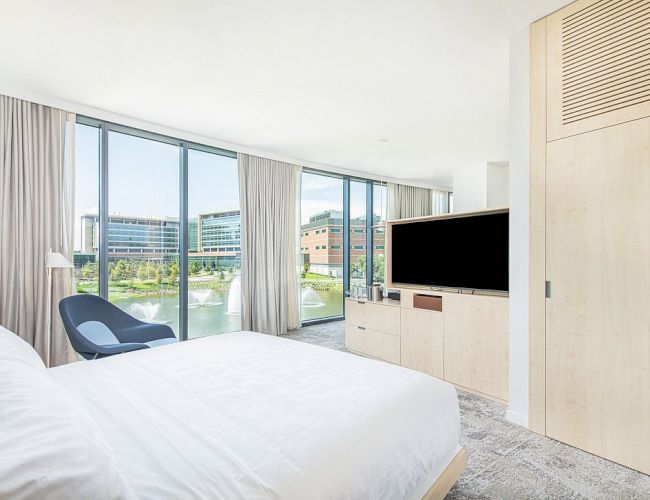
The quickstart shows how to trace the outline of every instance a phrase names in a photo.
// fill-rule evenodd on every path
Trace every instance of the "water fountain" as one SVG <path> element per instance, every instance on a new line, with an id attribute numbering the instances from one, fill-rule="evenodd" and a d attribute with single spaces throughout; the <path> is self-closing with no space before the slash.
<path id="1" fill-rule="evenodd" d="M 202 289 L 200 290 L 193 290 L 189 291 L 189 302 L 188 307 L 192 309 L 200 307 L 204 307 L 221 305 L 224 303 L 220 301 L 214 301 L 208 302 L 208 298 L 212 297 L 214 292 L 210 289 Z"/>
<path id="2" fill-rule="evenodd" d="M 322 307 L 326 305 L 320 298 L 318 294 L 312 288 L 308 287 L 301 290 L 301 299 L 302 307 L 307 308 L 317 308 Z"/>
<path id="3" fill-rule="evenodd" d="M 129 313 L 138 319 L 150 323 L 168 324 L 171 321 L 159 320 L 155 319 L 157 318 L 159 312 L 161 304 L 160 303 L 147 302 L 143 303 L 133 303 L 129 308 Z"/>
<path id="4" fill-rule="evenodd" d="M 241 315 L 241 280 L 240 275 L 236 275 L 233 279 L 230 285 L 228 293 L 227 306 L 227 315 Z"/>

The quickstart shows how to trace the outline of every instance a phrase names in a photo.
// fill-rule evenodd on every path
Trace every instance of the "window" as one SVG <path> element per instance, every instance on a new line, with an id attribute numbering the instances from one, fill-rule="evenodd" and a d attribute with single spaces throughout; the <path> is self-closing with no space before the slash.
<path id="1" fill-rule="evenodd" d="M 241 330 L 241 228 L 237 164 L 236 158 L 189 148 L 188 153 L 188 337 L 192 338 Z"/>
<path id="2" fill-rule="evenodd" d="M 240 265 L 240 224 L 236 154 L 205 146 L 185 144 L 179 140 L 79 116 L 76 131 L 75 254 L 77 289 L 78 293 L 98 293 L 132 315 L 146 321 L 168 324 L 179 338 L 184 339 L 240 329 L 239 271 Z M 102 178 L 107 179 L 107 185 L 99 189 Z M 187 194 L 187 205 L 180 203 Z M 186 230 L 187 244 L 181 237 Z M 182 192 L 186 184 L 189 192 Z M 100 151 L 108 152 L 103 158 Z"/>
<path id="3" fill-rule="evenodd" d="M 99 264 L 98 253 L 99 249 L 98 228 L 99 202 L 99 144 L 100 136 L 98 127 L 77 123 L 75 133 L 75 209 L 74 268 L 77 293 L 99 294 Z"/>
<path id="4" fill-rule="evenodd" d="M 367 183 L 363 181 L 350 180 L 350 185 L 350 254 L 350 290 L 355 285 L 364 287 L 367 286 L 367 257 L 365 252 L 367 211 Z"/>
<path id="5" fill-rule="evenodd" d="M 341 228 L 331 228 L 330 232 L 333 233 L 340 233 L 342 232 Z"/>
<path id="6" fill-rule="evenodd" d="M 179 280 L 180 272 L 179 251 L 179 160 L 180 152 L 178 146 L 117 132 L 110 131 L 108 137 L 109 178 L 108 191 L 108 276 L 109 280 L 108 299 L 119 307 L 140 320 L 168 324 L 179 337 Z"/>
<path id="7" fill-rule="evenodd" d="M 330 248 L 332 250 L 340 250 L 341 248 L 341 246 L 339 245 L 331 245 Z"/>
<path id="8" fill-rule="evenodd" d="M 307 249 L 301 253 L 301 319 L 306 321 L 331 317 L 343 316 L 343 256 L 339 254 L 329 254 L 325 252 L 311 252 Z M 301 230 L 304 239 L 310 231 L 322 231 L 330 225 L 343 225 L 343 190 L 344 180 L 340 178 L 303 171 L 301 179 Z M 307 248 L 307 242 L 303 240 L 300 245 Z M 322 245 L 318 245 L 315 250 L 320 250 Z"/>
<path id="9" fill-rule="evenodd" d="M 384 283 L 385 253 L 385 231 L 383 225 L 386 221 L 387 207 L 387 186 L 374 183 L 373 188 L 373 207 L 372 222 L 373 230 L 372 234 L 373 246 L 372 262 L 373 278 L 373 282 L 380 283 Z"/>

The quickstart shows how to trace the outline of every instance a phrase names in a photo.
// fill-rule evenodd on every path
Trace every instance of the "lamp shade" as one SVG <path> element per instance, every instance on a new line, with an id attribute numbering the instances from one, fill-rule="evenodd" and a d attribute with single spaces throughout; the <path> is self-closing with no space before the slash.
<path id="1" fill-rule="evenodd" d="M 46 254 L 45 267 L 48 268 L 73 268 L 74 266 L 65 256 L 58 252 L 51 252 L 51 251 Z"/>

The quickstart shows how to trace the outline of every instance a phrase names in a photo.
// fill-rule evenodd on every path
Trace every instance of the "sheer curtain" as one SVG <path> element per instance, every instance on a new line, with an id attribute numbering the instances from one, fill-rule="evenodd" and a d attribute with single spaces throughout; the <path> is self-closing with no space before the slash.
<path id="1" fill-rule="evenodd" d="M 432 214 L 436 215 L 449 213 L 449 192 L 442 190 L 432 190 Z"/>
<path id="2" fill-rule="evenodd" d="M 391 220 L 430 215 L 432 214 L 432 192 L 430 189 L 391 183 L 388 183 L 388 218 Z"/>
<path id="3" fill-rule="evenodd" d="M 60 110 L 5 96 L 0 96 L 0 324 L 28 341 L 44 359 L 47 342 L 47 307 L 48 295 L 45 256 L 49 249 L 63 253 L 69 260 L 73 259 L 74 167 L 74 115 Z M 67 339 L 58 312 L 58 301 L 72 293 L 72 280 L 69 270 L 58 269 L 53 271 L 51 363 L 54 366 L 68 362 L 69 358 Z"/>
<path id="4" fill-rule="evenodd" d="M 296 271 L 296 200 L 298 168 L 289 164 L 240 153 L 238 157 L 241 214 L 242 282 L 242 329 L 274 335 L 279 335 L 299 326 L 298 295 L 298 275 Z"/>

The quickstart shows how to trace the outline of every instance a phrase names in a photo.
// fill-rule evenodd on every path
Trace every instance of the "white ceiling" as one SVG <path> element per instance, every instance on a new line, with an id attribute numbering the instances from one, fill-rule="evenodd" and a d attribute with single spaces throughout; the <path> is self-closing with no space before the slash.
<path id="1" fill-rule="evenodd" d="M 565 4 L 568 0 L 197 0 L 182 2 L 167 0 L 0 0 L 0 87 L 15 88 L 100 109 L 283 156 L 422 183 L 450 185 L 452 170 L 479 162 L 508 159 L 508 36 Z M 379 171 L 378 138 L 386 138 L 384 171 Z"/>

